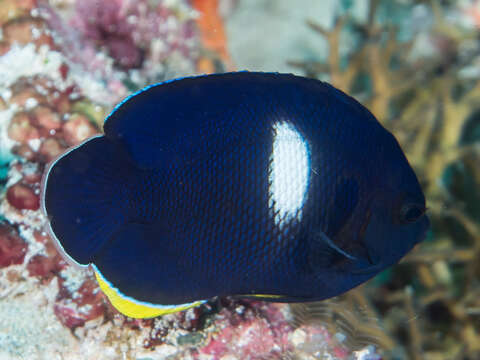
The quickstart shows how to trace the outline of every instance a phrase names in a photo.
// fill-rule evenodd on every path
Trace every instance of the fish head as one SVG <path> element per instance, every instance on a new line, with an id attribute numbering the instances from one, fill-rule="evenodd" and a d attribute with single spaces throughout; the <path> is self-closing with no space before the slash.
<path id="1" fill-rule="evenodd" d="M 353 246 L 336 246 L 334 241 L 323 240 L 323 242 L 315 241 L 319 248 L 311 247 L 308 262 L 314 276 L 311 286 L 312 291 L 318 288 L 322 289 L 321 298 L 315 293 L 306 295 L 319 300 L 339 295 L 370 279 L 385 269 L 395 264 L 404 256 L 418 243 L 424 239 L 430 224 L 428 217 L 425 213 L 425 200 L 421 192 L 409 192 L 401 189 L 376 191 L 365 215 L 359 231 L 351 236 Z"/>
<path id="2" fill-rule="evenodd" d="M 396 263 L 414 247 L 418 243 L 422 241 L 425 237 L 430 224 L 428 217 L 425 213 L 426 208 L 423 201 L 409 193 L 397 193 L 392 202 L 385 193 L 380 195 L 373 202 L 361 235 L 361 240 L 365 249 L 365 256 L 357 261 L 352 263 L 353 273 L 359 273 L 378 272 Z"/>

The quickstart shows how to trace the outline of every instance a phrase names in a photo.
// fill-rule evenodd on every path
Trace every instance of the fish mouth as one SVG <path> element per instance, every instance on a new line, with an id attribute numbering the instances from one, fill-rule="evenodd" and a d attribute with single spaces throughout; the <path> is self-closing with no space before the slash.
<path id="1" fill-rule="evenodd" d="M 381 271 L 387 264 L 376 256 L 374 253 L 372 255 L 372 249 L 370 249 L 365 244 L 366 259 L 357 261 L 361 264 L 358 264 L 359 268 L 351 270 L 351 274 L 358 275 L 367 275 Z M 430 222 L 428 218 L 424 214 L 424 219 L 422 219 L 422 228 L 420 232 L 418 237 L 411 247 L 415 246 L 415 245 L 424 240 L 427 234 L 430 227 Z M 368 266 L 361 268 L 359 267 L 363 264 Z"/>

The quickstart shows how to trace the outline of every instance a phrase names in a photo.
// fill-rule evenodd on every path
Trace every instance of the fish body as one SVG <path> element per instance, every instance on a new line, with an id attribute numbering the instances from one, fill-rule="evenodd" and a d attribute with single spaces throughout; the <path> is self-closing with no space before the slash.
<path id="1" fill-rule="evenodd" d="M 67 152 L 51 164 L 44 180 L 42 206 L 49 219 L 51 231 L 63 253 L 77 264 L 93 267 L 102 289 L 121 312 L 134 317 L 148 317 L 189 307 L 216 296 L 252 296 L 271 301 L 314 301 L 336 296 L 356 286 L 395 263 L 423 238 L 428 227 L 424 196 L 416 177 L 395 138 L 357 101 L 326 83 L 288 74 L 237 72 L 180 79 L 148 87 L 126 99 L 106 118 L 103 135 L 94 137 Z"/>

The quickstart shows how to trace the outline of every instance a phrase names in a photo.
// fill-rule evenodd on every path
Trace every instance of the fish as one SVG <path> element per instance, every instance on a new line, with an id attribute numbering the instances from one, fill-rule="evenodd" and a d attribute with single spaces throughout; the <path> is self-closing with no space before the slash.
<path id="1" fill-rule="evenodd" d="M 424 194 L 414 172 L 395 137 L 381 125 L 367 109 L 353 98 L 327 83 L 291 74 L 240 71 L 236 72 L 186 77 L 148 86 L 119 103 L 104 121 L 104 134 L 94 136 L 61 155 L 48 166 L 43 180 L 41 206 L 48 219 L 48 229 L 61 253 L 74 265 L 92 268 L 101 289 L 118 311 L 130 317 L 149 318 L 190 308 L 219 297 L 229 296 L 277 302 L 307 302 L 323 300 L 346 292 L 396 263 L 418 243 L 424 239 L 429 226 Z"/>

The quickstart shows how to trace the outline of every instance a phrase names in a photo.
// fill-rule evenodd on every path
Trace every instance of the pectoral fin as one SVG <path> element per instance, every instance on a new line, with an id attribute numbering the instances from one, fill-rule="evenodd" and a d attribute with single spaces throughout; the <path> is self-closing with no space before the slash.
<path id="1" fill-rule="evenodd" d="M 313 269 L 321 268 L 325 269 L 335 265 L 337 263 L 342 261 L 346 259 L 353 261 L 357 261 L 357 258 L 339 247 L 323 232 L 320 231 L 311 237 L 310 243 L 310 247 L 309 260 L 310 264 Z"/>

